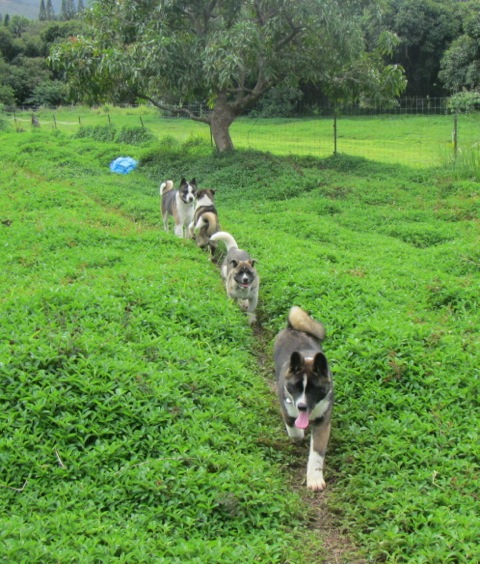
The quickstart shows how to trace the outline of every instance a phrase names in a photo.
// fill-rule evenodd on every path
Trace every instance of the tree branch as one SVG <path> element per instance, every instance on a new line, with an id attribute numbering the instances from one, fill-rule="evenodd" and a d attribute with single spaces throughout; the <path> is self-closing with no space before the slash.
<path id="1" fill-rule="evenodd" d="M 147 95 L 139 94 L 138 97 L 146 100 L 153 104 L 156 107 L 162 110 L 181 114 L 187 117 L 192 120 L 210 125 L 211 121 L 211 116 L 198 116 L 192 111 L 188 108 L 182 107 L 178 107 L 160 102 L 154 99 Z"/>

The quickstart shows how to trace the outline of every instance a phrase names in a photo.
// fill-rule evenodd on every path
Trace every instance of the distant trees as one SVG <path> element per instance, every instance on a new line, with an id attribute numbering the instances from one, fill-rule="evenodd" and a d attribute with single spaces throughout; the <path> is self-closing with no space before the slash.
<path id="1" fill-rule="evenodd" d="M 10 106 L 35 105 L 57 105 L 67 103 L 67 91 L 65 82 L 52 69 L 47 66 L 46 57 L 53 43 L 57 41 L 79 33 L 82 25 L 77 19 L 65 22 L 34 21 L 18 16 L 12 16 L 7 26 L 0 24 L 0 103 Z"/>
<path id="2" fill-rule="evenodd" d="M 444 87 L 438 76 L 442 55 L 460 31 L 461 23 L 458 11 L 458 2 L 450 0 L 387 0 L 381 13 L 377 13 L 368 21 L 367 30 L 369 37 L 374 38 L 386 30 L 395 33 L 400 42 L 394 47 L 394 55 L 390 60 L 401 64 L 405 71 L 408 81 L 406 94 L 412 96 L 440 96 L 445 95 Z"/>
<path id="3" fill-rule="evenodd" d="M 469 2 L 464 5 L 461 12 L 462 22 L 461 34 L 453 41 L 443 55 L 441 62 L 441 69 L 439 76 L 446 88 L 451 93 L 458 93 L 462 91 L 476 92 L 480 93 L 480 7 L 477 2 Z"/>
<path id="4" fill-rule="evenodd" d="M 47 14 L 46 9 L 45 2 L 46 1 L 42 0 L 41 1 L 39 12 L 39 21 L 46 21 L 47 19 Z"/>
<path id="5" fill-rule="evenodd" d="M 77 13 L 75 8 L 74 1 L 72 0 L 62 0 L 62 4 L 60 16 L 60 20 L 67 21 L 75 18 Z"/>
<path id="6" fill-rule="evenodd" d="M 50 21 L 57 20 L 66 21 L 71 20 L 77 17 L 77 15 L 82 14 L 85 10 L 85 8 L 83 0 L 78 0 L 77 6 L 76 8 L 74 0 L 62 0 L 61 9 L 60 13 L 58 17 L 55 14 L 54 9 L 52 4 L 52 0 L 40 0 L 39 14 L 38 21 Z"/>
<path id="7" fill-rule="evenodd" d="M 47 21 L 51 21 L 55 19 L 55 12 L 53 7 L 52 0 L 47 0 L 46 9 L 46 19 Z"/>
<path id="8" fill-rule="evenodd" d="M 281 12 L 266 11 L 264 31 L 247 19 L 235 21 L 239 0 L 138 0 L 101 0 L 98 24 L 85 7 L 85 0 L 63 0 L 58 15 L 54 11 L 52 0 L 39 0 L 38 22 L 3 12 L 0 16 L 0 102 L 11 104 L 41 103 L 42 98 L 66 97 L 62 74 L 44 66 L 50 47 L 63 38 L 70 38 L 74 52 L 80 28 L 86 31 L 78 41 L 91 40 L 97 26 L 104 35 L 104 41 L 121 44 L 125 35 L 122 49 L 110 51 L 108 63 L 102 51 L 85 51 L 83 55 L 95 54 L 89 64 L 78 58 L 78 65 L 96 64 L 103 57 L 106 73 L 112 73 L 112 85 L 117 83 L 116 96 L 123 101 L 135 101 L 139 93 L 138 83 L 131 80 L 135 74 L 153 64 L 161 55 L 167 69 L 179 73 L 166 89 L 170 98 L 174 90 L 181 90 L 179 100 L 182 104 L 203 99 L 204 94 L 199 87 L 202 78 L 229 80 L 243 69 L 245 76 L 239 80 L 250 81 L 246 64 L 260 64 L 259 49 L 266 48 L 265 56 L 271 57 L 270 45 L 260 43 L 267 34 L 284 33 L 285 47 L 281 55 L 272 57 L 269 69 L 276 77 L 288 70 L 292 60 L 297 69 L 306 68 L 306 62 L 296 48 L 306 31 L 293 19 L 281 30 L 279 18 L 302 9 L 305 27 L 310 25 L 308 12 L 315 3 L 320 11 L 330 9 L 328 34 L 316 37 L 318 46 L 331 40 L 331 45 L 338 45 L 346 51 L 336 61 L 332 50 L 331 61 L 337 65 L 336 74 L 313 72 L 296 81 L 284 79 L 267 90 L 256 102 L 254 111 L 267 115 L 293 115 L 300 105 L 310 109 L 325 103 L 329 95 L 342 99 L 355 98 L 370 76 L 375 84 L 380 75 L 368 72 L 374 56 L 378 58 L 373 68 L 380 69 L 382 65 L 397 64 L 404 69 L 408 82 L 405 94 L 418 97 L 472 94 L 468 100 L 480 100 L 480 6 L 478 0 L 383 0 L 379 3 L 362 0 L 305 0 L 295 5 L 278 0 Z M 222 17 L 230 22 L 223 32 L 218 18 L 209 20 L 210 46 L 205 52 L 211 64 L 205 58 L 205 68 L 192 78 L 196 86 L 190 93 L 182 90 L 189 72 L 199 68 L 198 60 L 202 39 L 199 31 L 212 6 L 224 6 Z M 333 16 L 338 12 L 354 11 L 355 27 L 344 41 Z M 152 7 L 160 5 L 173 21 L 171 30 L 164 29 Z M 272 0 L 251 0 L 244 3 L 263 11 L 265 6 L 273 6 Z M 167 82 L 162 72 L 158 77 L 152 65 L 152 74 L 148 79 L 150 85 Z M 143 49 L 136 36 L 145 32 L 155 39 Z M 126 12 L 127 20 L 114 22 L 108 20 L 109 9 L 116 18 L 116 12 Z M 43 59 L 31 77 L 21 69 L 32 68 L 30 59 Z M 175 29 L 175 14 L 181 15 L 186 27 Z M 289 29 L 295 36 L 291 54 L 286 45 L 289 39 Z M 366 58 L 351 56 L 356 47 Z M 40 84 L 52 80 L 54 84 L 40 88 Z M 157 43 L 155 37 L 164 37 L 165 43 Z M 83 12 L 91 24 L 83 23 Z M 207 96 L 211 107 L 215 98 Z M 360 44 L 358 32 L 359 25 L 362 29 Z M 355 67 L 347 65 L 355 59 Z M 382 80 L 389 80 L 384 73 Z"/>

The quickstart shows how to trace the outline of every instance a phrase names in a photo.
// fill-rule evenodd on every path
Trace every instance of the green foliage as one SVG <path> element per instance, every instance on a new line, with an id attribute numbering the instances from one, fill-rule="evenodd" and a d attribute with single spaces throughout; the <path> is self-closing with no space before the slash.
<path id="1" fill-rule="evenodd" d="M 339 3 L 333 0 L 318 0 L 301 4 L 275 1 L 256 4 L 243 0 L 215 2 L 207 5 L 196 1 L 148 2 L 139 6 L 136 1 L 128 0 L 120 3 L 96 1 L 87 16 L 90 32 L 53 47 L 49 59 L 52 68 L 67 75 L 74 95 L 88 103 L 132 101 L 138 98 L 151 101 L 164 110 L 179 105 L 178 111 L 210 123 L 218 151 L 233 149 L 228 128 L 240 114 L 249 109 L 271 88 L 287 85 L 295 89 L 301 81 L 319 82 L 335 98 L 358 98 L 364 93 L 390 98 L 402 92 L 406 86 L 400 66 L 391 67 L 385 78 L 383 60 L 375 53 L 366 55 L 356 3 Z M 194 99 L 212 111 L 207 113 L 191 112 L 182 105 Z"/>
<path id="2" fill-rule="evenodd" d="M 457 93 L 463 90 L 478 90 L 480 87 L 480 72 L 478 61 L 480 54 L 480 35 L 478 22 L 480 17 L 480 10 L 477 3 L 466 3 L 462 8 L 462 19 L 463 33 L 457 36 L 448 48 L 443 54 L 441 64 L 441 71 L 439 75 L 440 80 L 444 83 L 446 89 L 451 92 Z"/>
<path id="3" fill-rule="evenodd" d="M 0 103 L 4 104 L 5 106 L 12 107 L 14 106 L 15 98 L 15 94 L 13 88 L 9 85 L 0 85 Z M 0 69 L 2 65 L 0 63 Z"/>
<path id="4" fill-rule="evenodd" d="M 464 91 L 466 92 L 461 92 L 450 97 L 448 101 L 448 106 L 449 110 L 453 113 L 468 112 L 475 110 L 480 109 L 480 92 L 468 92 Z"/>
<path id="5" fill-rule="evenodd" d="M 26 101 L 34 106 L 45 106 L 56 107 L 62 105 L 67 98 L 67 88 L 64 82 L 56 80 L 47 80 L 35 86 L 30 97 Z"/>
<path id="6" fill-rule="evenodd" d="M 408 82 L 406 93 L 410 96 L 437 96 L 443 94 L 438 78 L 440 63 L 443 54 L 453 39 L 459 35 L 461 28 L 461 21 L 458 6 L 448 0 L 390 0 L 384 4 L 384 12 L 383 17 L 379 18 L 377 10 L 373 9 L 371 16 L 367 24 L 367 32 L 371 42 L 385 31 L 395 34 L 401 41 L 396 45 L 390 45 L 394 50 L 393 56 L 389 56 L 388 60 L 401 65 L 405 70 Z"/>
<path id="7" fill-rule="evenodd" d="M 114 138 L 117 143 L 124 143 L 134 145 L 139 145 L 150 142 L 156 139 L 152 132 L 147 129 L 143 127 L 131 127 L 123 126 Z"/>
<path id="8" fill-rule="evenodd" d="M 97 125 L 95 126 L 83 126 L 79 128 L 77 132 L 73 136 L 73 138 L 91 138 L 97 141 L 102 141 L 106 142 L 113 141 L 117 135 L 117 131 L 115 127 L 110 125 Z"/>
<path id="9" fill-rule="evenodd" d="M 263 117 L 267 118 L 272 117 L 290 117 L 297 114 L 296 106 L 300 101 L 302 97 L 302 92 L 297 88 L 281 86 L 270 89 L 256 107 L 248 114 L 252 117 Z"/>
<path id="10" fill-rule="evenodd" d="M 295 559 L 299 547 L 300 499 L 285 487 L 276 446 L 281 431 L 269 428 L 278 421 L 266 384 L 257 376 L 251 354 L 252 337 L 241 311 L 226 302 L 217 270 L 196 247 L 160 230 L 157 187 L 139 172 L 125 177 L 111 174 L 106 165 L 118 147 L 85 138 L 67 141 L 39 132 L 2 139 L 0 154 L 7 164 L 1 189 L 6 202 L 0 216 L 1 265 L 9 270 L 9 280 L 2 283 L 0 367 L 2 411 L 0 415 L 1 502 L 2 555 L 10 561 L 109 560 L 175 562 L 282 562 Z"/>
<path id="11" fill-rule="evenodd" d="M 328 159 L 243 152 L 217 155 L 197 143 L 182 143 L 167 136 L 144 149 L 132 147 L 132 157 L 141 159 L 140 169 L 125 177 L 108 172 L 108 162 L 118 154 L 118 146 L 86 137 L 67 141 L 38 130 L 25 134 L 3 133 L 0 155 L 6 166 L 0 220 L 2 279 L 0 456 L 3 470 L 0 520 L 4 556 L 10 561 L 47 561 L 272 562 L 312 562 L 311 549 L 318 551 L 305 503 L 286 485 L 300 464 L 303 472 L 308 446 L 290 448 L 272 394 L 251 355 L 255 352 L 270 379 L 272 336 L 283 326 L 290 305 L 302 305 L 327 325 L 325 348 L 334 372 L 337 399 L 331 443 L 327 459 L 328 504 L 373 562 L 478 562 L 478 424 L 472 415 L 478 410 L 479 318 L 478 183 L 369 162 L 364 159 L 338 156 Z M 195 175 L 201 185 L 215 187 L 222 226 L 257 258 L 262 282 L 258 329 L 253 335 L 237 306 L 227 302 L 218 270 L 196 246 L 161 230 L 158 194 L 160 178 Z"/>
<path id="12" fill-rule="evenodd" d="M 112 125 L 97 125 L 95 126 L 81 126 L 73 136 L 74 139 L 90 138 L 98 141 L 105 142 L 114 141 L 120 144 L 141 145 L 150 142 L 156 138 L 150 131 L 142 127 L 134 127 L 122 126 L 119 132 L 116 127 Z"/>
<path id="13" fill-rule="evenodd" d="M 5 107 L 1 100 L 1 94 L 0 97 L 0 131 L 3 131 L 9 128 L 9 124 L 5 118 L 3 111 L 4 112 Z M 0 91 L 1 93 L 1 88 Z"/>
<path id="14" fill-rule="evenodd" d="M 38 22 L 33 22 L 24 18 L 13 17 L 8 28 L 0 26 L 0 72 L 0 99 L 9 105 L 46 104 L 56 105 L 66 103 L 68 99 L 65 84 L 60 75 L 56 75 L 47 67 L 45 58 L 51 43 L 60 37 L 64 38 L 78 32 L 82 25 L 77 22 L 69 24 L 52 23 L 48 21 Z"/>

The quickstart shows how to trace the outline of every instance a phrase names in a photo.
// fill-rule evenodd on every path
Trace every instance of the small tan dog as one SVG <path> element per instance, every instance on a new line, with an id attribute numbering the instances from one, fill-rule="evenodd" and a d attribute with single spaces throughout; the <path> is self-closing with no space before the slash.
<path id="1" fill-rule="evenodd" d="M 226 232 L 219 231 L 211 237 L 211 241 L 222 241 L 226 244 L 227 250 L 227 254 L 221 267 L 221 272 L 225 282 L 227 294 L 230 298 L 237 300 L 242 308 L 246 310 L 249 323 L 255 322 L 256 318 L 254 312 L 257 306 L 260 280 L 255 267 L 255 262 L 246 251 L 239 249 L 237 244 L 233 236 Z"/>

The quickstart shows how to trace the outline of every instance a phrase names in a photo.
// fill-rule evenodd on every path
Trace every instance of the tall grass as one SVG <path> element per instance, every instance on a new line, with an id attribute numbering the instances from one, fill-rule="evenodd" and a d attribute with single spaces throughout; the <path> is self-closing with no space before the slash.
<path id="1" fill-rule="evenodd" d="M 432 170 L 388 165 L 342 156 L 322 159 L 245 151 L 213 156 L 209 144 L 171 136 L 141 145 L 108 143 L 42 131 L 1 133 L 0 154 L 4 167 L 0 229 L 2 255 L 1 348 L 1 500 L 2 556 L 11 561 L 23 561 L 306 562 L 323 559 L 319 532 L 310 528 L 308 502 L 315 494 L 299 495 L 308 449 L 288 444 L 272 391 L 272 341 L 294 303 L 307 309 L 327 327 L 325 350 L 335 372 L 336 402 L 326 473 L 330 508 L 370 562 L 479 562 L 478 466 L 479 354 L 480 197 L 477 182 Z M 194 245 L 161 231 L 158 195 L 159 180 L 195 175 L 201 186 L 216 187 L 221 225 L 257 258 L 262 283 L 257 329 L 252 333 L 241 311 L 226 298 L 217 267 Z M 107 166 L 113 158 L 125 153 L 140 160 L 140 169 L 127 176 L 112 175 Z"/>
<path id="2" fill-rule="evenodd" d="M 480 144 L 476 143 L 470 147 L 466 147 L 453 156 L 449 155 L 444 159 L 444 167 L 447 174 L 457 179 L 468 178 L 476 181 L 480 181 Z"/>

